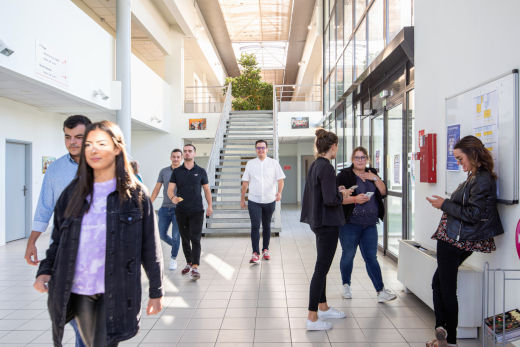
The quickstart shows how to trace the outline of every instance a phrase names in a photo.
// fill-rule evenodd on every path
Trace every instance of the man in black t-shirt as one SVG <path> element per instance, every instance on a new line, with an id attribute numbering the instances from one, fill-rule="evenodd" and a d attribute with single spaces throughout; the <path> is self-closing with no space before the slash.
<path id="1" fill-rule="evenodd" d="M 184 164 L 173 170 L 168 188 L 168 196 L 177 207 L 175 212 L 181 237 L 183 250 L 187 263 L 185 267 L 182 271 L 183 276 L 190 273 L 190 278 L 196 280 L 200 278 L 200 273 L 198 269 L 200 263 L 201 243 L 200 245 L 204 216 L 204 210 L 202 202 L 201 187 L 204 191 L 208 207 L 205 214 L 209 217 L 212 213 L 212 199 L 206 171 L 194 163 L 194 158 L 196 154 L 196 148 L 193 144 L 188 144 L 183 147 L 183 152 Z"/>

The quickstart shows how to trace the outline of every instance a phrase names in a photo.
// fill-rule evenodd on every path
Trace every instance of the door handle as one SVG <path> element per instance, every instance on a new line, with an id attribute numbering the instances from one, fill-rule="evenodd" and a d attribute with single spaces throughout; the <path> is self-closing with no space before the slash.
<path id="1" fill-rule="evenodd" d="M 24 185 L 23 189 L 22 190 L 25 197 L 28 190 L 26 186 Z"/>

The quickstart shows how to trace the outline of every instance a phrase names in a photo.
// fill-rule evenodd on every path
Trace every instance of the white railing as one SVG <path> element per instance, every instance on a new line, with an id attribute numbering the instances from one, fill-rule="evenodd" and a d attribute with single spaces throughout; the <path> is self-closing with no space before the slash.
<path id="1" fill-rule="evenodd" d="M 226 129 L 226 124 L 229 118 L 230 113 L 232 105 L 232 97 L 231 93 L 232 89 L 231 82 L 227 87 L 226 94 L 219 120 L 218 126 L 215 135 L 213 144 L 207 165 L 206 170 L 208 177 L 208 181 L 210 188 L 215 185 L 216 165 L 218 165 L 220 157 L 220 150 L 223 146 L 224 136 Z M 202 192 L 204 207 L 207 208 L 207 203 L 203 192 Z M 220 86 L 221 90 L 224 88 Z M 206 224 L 204 220 L 204 227 Z"/>
<path id="2" fill-rule="evenodd" d="M 222 93 L 223 89 L 223 86 L 186 86 L 184 94 L 184 113 L 221 113 L 224 106 L 226 96 Z"/>
<path id="3" fill-rule="evenodd" d="M 280 112 L 295 112 L 302 111 L 309 112 L 322 110 L 322 90 L 320 84 L 314 85 L 275 85 L 273 91 L 273 109 L 276 108 Z"/>

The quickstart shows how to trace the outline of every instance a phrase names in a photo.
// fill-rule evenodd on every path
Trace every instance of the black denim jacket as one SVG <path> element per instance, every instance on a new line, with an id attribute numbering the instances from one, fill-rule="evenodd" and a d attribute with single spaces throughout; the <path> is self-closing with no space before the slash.
<path id="1" fill-rule="evenodd" d="M 105 276 L 105 299 L 107 322 L 107 345 L 133 337 L 138 331 L 141 307 L 141 263 L 144 268 L 150 283 L 149 298 L 161 298 L 164 293 L 162 281 L 163 262 L 159 236 L 157 231 L 152 203 L 146 194 L 139 205 L 138 192 L 133 193 L 132 198 L 120 203 L 119 192 L 115 191 L 107 196 L 107 226 Z M 77 218 L 64 218 L 64 212 L 78 180 L 74 180 L 63 192 L 57 202 L 54 212 L 54 229 L 52 233 L 52 243 L 46 253 L 46 258 L 41 261 L 37 275 L 51 275 L 48 296 L 48 307 L 52 323 L 54 346 L 61 346 L 65 324 L 73 318 L 69 300 L 75 271 L 75 266 L 78 250 L 82 218 L 86 210 L 87 202 L 85 202 L 81 216 Z"/>

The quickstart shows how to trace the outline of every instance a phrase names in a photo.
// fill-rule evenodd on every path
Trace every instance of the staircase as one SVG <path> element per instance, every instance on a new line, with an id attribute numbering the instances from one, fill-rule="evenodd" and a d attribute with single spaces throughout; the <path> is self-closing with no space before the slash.
<path id="1" fill-rule="evenodd" d="M 208 171 L 209 176 L 215 174 L 210 179 L 213 203 L 213 215 L 206 218 L 204 233 L 217 233 L 226 234 L 250 232 L 250 220 L 247 208 L 243 210 L 240 207 L 241 178 L 246 165 L 247 161 L 256 157 L 255 141 L 261 139 L 267 141 L 269 150 L 268 155 L 272 159 L 276 152 L 276 140 L 275 133 L 276 127 L 273 127 L 273 111 L 240 111 L 229 113 L 229 117 L 219 126 L 223 127 L 220 148 L 212 148 L 215 152 L 214 170 Z M 279 223 L 273 222 L 279 215 L 279 205 L 273 216 L 271 227 L 273 234 L 277 235 L 280 231 Z"/>

